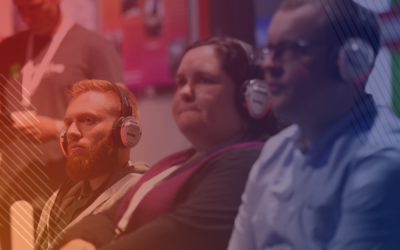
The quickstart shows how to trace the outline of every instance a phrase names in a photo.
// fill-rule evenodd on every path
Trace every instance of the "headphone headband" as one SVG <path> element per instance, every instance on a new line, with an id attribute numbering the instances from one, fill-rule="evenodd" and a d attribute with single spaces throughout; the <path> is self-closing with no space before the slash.
<path id="1" fill-rule="evenodd" d="M 263 118 L 268 112 L 270 108 L 270 104 L 268 100 L 268 88 L 266 83 L 263 79 L 262 75 L 262 71 L 259 64 L 257 64 L 255 52 L 252 46 L 249 44 L 240 40 L 232 38 L 232 40 L 241 46 L 245 53 L 248 59 L 246 71 L 246 77 L 245 81 L 239 89 L 239 93 L 238 97 L 241 104 L 246 110 L 246 117 L 250 117 L 252 121 L 253 120 L 257 120 Z"/>
<path id="2" fill-rule="evenodd" d="M 125 90 L 121 88 L 121 87 L 117 85 L 112 83 L 120 93 L 121 107 L 121 117 L 133 116 L 132 115 L 132 108 L 129 97 Z"/>
<path id="3" fill-rule="evenodd" d="M 368 78 L 374 65 L 375 60 L 380 46 L 380 32 L 378 20 L 376 14 L 372 11 L 351 0 L 338 7 L 329 5 L 330 11 L 329 20 L 339 40 L 340 44 L 337 50 L 334 50 L 334 72 L 344 81 L 348 83 L 364 83 Z M 347 12 L 342 12 L 343 7 L 347 8 Z"/>

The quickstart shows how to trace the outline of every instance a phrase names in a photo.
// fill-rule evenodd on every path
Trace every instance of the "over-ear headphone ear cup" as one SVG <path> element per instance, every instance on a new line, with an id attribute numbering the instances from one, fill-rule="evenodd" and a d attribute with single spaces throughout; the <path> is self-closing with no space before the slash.
<path id="1" fill-rule="evenodd" d="M 60 146 L 64 155 L 67 157 L 68 153 L 68 148 L 67 131 L 68 131 L 67 128 L 65 128 L 61 131 L 60 136 Z"/>
<path id="2" fill-rule="evenodd" d="M 340 47 L 337 58 L 338 62 L 338 70 L 342 80 L 348 83 L 361 83 L 366 81 L 370 73 L 373 66 L 375 57 L 375 53 L 371 45 L 367 42 L 361 39 L 362 38 L 350 38 L 344 42 L 343 46 Z"/>
<path id="3" fill-rule="evenodd" d="M 118 147 L 127 148 L 131 148 L 135 146 L 139 141 L 141 137 L 142 133 L 141 125 L 139 120 L 135 117 L 133 116 L 129 116 L 127 117 L 121 117 L 117 119 L 117 120 L 113 125 L 112 130 L 112 134 L 114 141 Z"/>
<path id="4" fill-rule="evenodd" d="M 245 90 L 244 97 L 248 114 L 254 119 L 260 119 L 264 117 L 268 112 L 270 108 L 269 95 L 268 88 L 266 82 L 262 80 L 256 79 L 252 79 L 254 80 L 246 81 L 245 86 Z"/>
<path id="5" fill-rule="evenodd" d="M 112 132 L 113 142 L 114 142 L 116 146 L 124 148 L 125 147 L 123 143 L 122 142 L 120 134 L 120 130 L 122 121 L 124 118 L 125 117 L 119 117 L 114 123 L 112 127 Z"/>
<path id="6" fill-rule="evenodd" d="M 135 146 L 139 141 L 141 137 L 142 133 L 141 125 L 139 120 L 135 117 L 134 116 L 130 116 L 124 118 L 121 123 L 120 130 L 120 137 L 123 145 L 127 148 L 131 148 Z"/>

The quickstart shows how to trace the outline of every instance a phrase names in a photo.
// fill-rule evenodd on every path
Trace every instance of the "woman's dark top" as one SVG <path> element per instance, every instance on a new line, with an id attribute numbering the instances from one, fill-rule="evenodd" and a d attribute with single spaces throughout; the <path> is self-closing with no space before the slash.
<path id="1" fill-rule="evenodd" d="M 241 196 L 244 190 L 247 178 L 251 168 L 261 152 L 261 147 L 251 147 L 231 150 L 216 156 L 208 161 L 188 180 L 184 190 L 179 193 L 181 202 L 177 209 L 162 216 L 131 232 L 127 232 L 121 239 L 114 241 L 115 218 L 120 202 L 105 212 L 87 217 L 67 231 L 57 248 L 74 239 L 82 239 L 92 243 L 99 249 L 105 250 L 114 249 L 122 250 L 126 249 L 135 250 L 201 250 L 209 250 L 226 249 L 234 225 L 234 221 L 241 203 Z"/>

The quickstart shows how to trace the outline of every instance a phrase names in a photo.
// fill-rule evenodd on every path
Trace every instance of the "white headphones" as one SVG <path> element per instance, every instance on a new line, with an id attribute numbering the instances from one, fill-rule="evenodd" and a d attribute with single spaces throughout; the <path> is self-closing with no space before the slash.
<path id="1" fill-rule="evenodd" d="M 337 60 L 337 64 L 340 76 L 345 82 L 352 83 L 361 83 L 366 81 L 373 67 L 375 58 L 375 53 L 372 47 L 369 43 L 358 37 L 353 37 L 348 39 L 347 39 L 339 49 L 338 54 Z"/>
<path id="2" fill-rule="evenodd" d="M 232 39 L 235 41 L 241 46 L 246 53 L 248 60 L 248 64 L 246 70 L 250 79 L 248 79 L 245 81 L 240 89 L 239 98 L 246 109 L 251 118 L 256 119 L 261 119 L 267 114 L 270 109 L 269 94 L 267 84 L 260 75 L 262 75 L 262 71 L 260 67 L 256 62 L 256 57 L 252 46 L 242 41 L 237 39 Z"/>
<path id="3" fill-rule="evenodd" d="M 342 80 L 348 83 L 362 83 L 366 81 L 372 70 L 376 56 L 380 46 L 380 32 L 378 19 L 374 12 L 361 6 L 353 1 L 350 2 L 353 9 L 348 10 L 354 10 L 356 17 L 349 15 L 337 15 L 334 20 L 331 20 L 338 34 L 342 34 L 346 37 L 342 39 L 343 43 L 336 52 L 335 57 L 335 61 L 338 72 Z"/>

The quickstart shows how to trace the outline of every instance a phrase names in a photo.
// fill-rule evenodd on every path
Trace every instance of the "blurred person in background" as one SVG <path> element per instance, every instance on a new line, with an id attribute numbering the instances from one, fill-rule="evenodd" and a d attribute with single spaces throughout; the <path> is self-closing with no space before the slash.
<path id="1" fill-rule="evenodd" d="M 61 144 L 67 157 L 67 172 L 69 177 L 58 191 L 54 193 L 44 206 L 37 230 L 35 249 L 39 250 L 48 248 L 57 238 L 58 234 L 62 231 L 76 223 L 89 214 L 95 214 L 107 209 L 125 195 L 147 170 L 149 166 L 143 162 L 132 163 L 129 159 L 130 155 L 130 148 L 134 147 L 140 140 L 141 131 L 138 105 L 134 96 L 123 84 L 114 85 L 107 81 L 101 80 L 83 80 L 74 84 L 71 89 L 71 100 L 67 109 L 64 121 L 66 128 L 62 133 Z M 125 127 L 121 128 L 122 123 L 130 127 L 128 132 L 133 134 L 133 138 L 127 146 L 123 143 L 124 139 L 120 133 Z"/>
<path id="2" fill-rule="evenodd" d="M 228 250 L 273 250 L 371 250 L 375 249 L 390 250 L 400 249 L 399 239 L 400 231 L 400 121 L 389 108 L 375 105 L 373 97 L 365 92 L 365 86 L 380 47 L 380 32 L 377 18 L 373 12 L 350 0 L 285 0 L 273 18 L 268 33 L 267 55 L 263 63 L 265 78 L 269 88 L 272 108 L 285 119 L 296 124 L 287 128 L 267 142 L 259 158 L 252 169 Z"/>
<path id="3" fill-rule="evenodd" d="M 107 211 L 87 217 L 77 224 L 68 229 L 57 249 L 64 245 L 63 250 L 72 249 L 140 249 L 207 250 L 226 249 L 229 239 L 250 168 L 255 161 L 265 140 L 279 131 L 279 123 L 269 108 L 265 82 L 256 80 L 262 76 L 261 70 L 253 62 L 252 50 L 251 46 L 230 38 L 212 38 L 196 42 L 186 52 L 175 75 L 178 88 L 173 101 L 173 114 L 178 128 L 191 143 L 193 147 L 170 155 L 155 164 L 128 193 L 122 201 Z"/>
<path id="4" fill-rule="evenodd" d="M 165 8 L 163 0 L 145 0 L 144 3 L 143 10 L 144 26 L 145 24 L 146 35 L 150 37 L 157 37 L 161 36 L 163 27 L 162 22 L 163 24 L 163 20 L 165 9 Z"/>
<path id="5" fill-rule="evenodd" d="M 0 150 L 1 155 L 0 170 L 0 240 L 3 250 L 9 250 L 9 206 L 17 200 L 26 200 L 32 203 L 36 211 L 35 218 L 39 218 L 41 208 L 49 196 L 58 188 L 66 178 L 65 167 L 66 160 L 59 147 L 59 135 L 63 126 L 62 120 L 69 101 L 68 90 L 74 82 L 84 79 L 103 79 L 114 83 L 123 81 L 123 73 L 120 59 L 114 48 L 100 35 L 87 30 L 73 22 L 60 11 L 60 0 L 14 0 L 16 8 L 29 29 L 3 40 L 0 44 L 0 100 L 1 104 L 0 123 L 1 128 L 0 137 Z"/>

